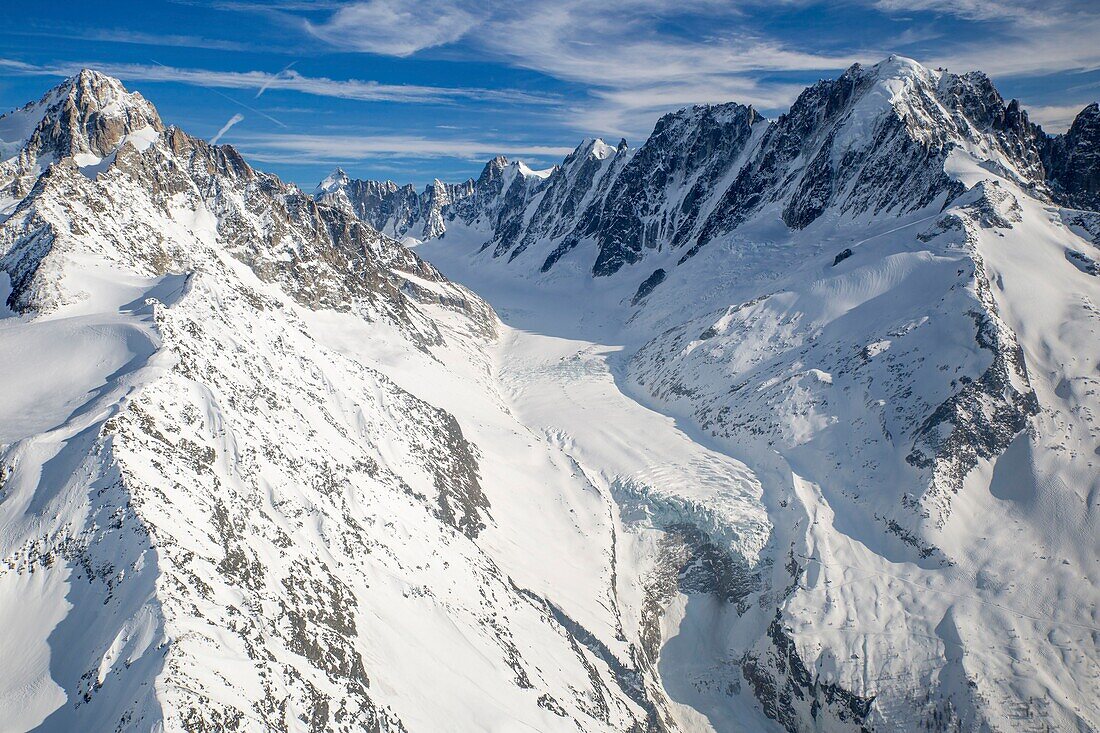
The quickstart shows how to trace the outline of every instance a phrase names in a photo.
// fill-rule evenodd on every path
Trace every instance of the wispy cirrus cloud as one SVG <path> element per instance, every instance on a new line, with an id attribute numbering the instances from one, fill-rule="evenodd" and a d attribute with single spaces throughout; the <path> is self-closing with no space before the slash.
<path id="1" fill-rule="evenodd" d="M 857 56 L 803 52 L 745 30 L 730 30 L 736 26 L 737 5 L 719 5 L 703 0 L 678 6 L 678 11 L 709 16 L 711 27 L 725 29 L 703 34 L 670 35 L 663 31 L 662 14 L 669 11 L 664 3 L 640 0 L 629 3 L 631 12 L 592 14 L 590 4 L 579 0 L 569 0 L 526 7 L 524 13 L 497 19 L 488 32 L 479 31 L 479 40 L 495 55 L 515 64 L 588 86 L 596 103 L 577 107 L 574 126 L 634 138 L 648 133 L 654 116 L 686 104 L 736 101 L 768 109 L 786 108 L 803 86 L 764 78 L 771 72 L 835 71 L 851 64 Z M 528 23 L 540 31 L 523 37 L 522 33 Z"/>
<path id="2" fill-rule="evenodd" d="M 583 0 L 529 0 L 521 4 L 494 0 L 422 0 L 416 4 L 393 0 L 328 0 L 324 2 L 228 0 L 230 6 L 273 16 L 334 48 L 398 57 L 427 52 L 438 57 L 481 58 L 541 73 L 583 88 L 556 113 L 564 126 L 580 132 L 643 138 L 659 114 L 688 104 L 733 101 L 752 104 L 767 112 L 782 112 L 803 87 L 806 75 L 832 76 L 855 61 L 874 62 L 900 49 L 927 63 L 962 71 L 981 69 L 995 76 L 1035 76 L 1100 69 L 1100 17 L 1089 0 L 859 0 L 848 5 L 896 24 L 897 32 L 882 38 L 881 46 L 854 33 L 839 44 L 797 38 L 759 21 L 768 5 L 760 0 L 682 0 L 674 5 L 661 0 L 620 0 L 598 4 Z M 794 11 L 815 7 L 813 0 L 781 0 Z M 958 29 L 980 29 L 981 43 Z"/>
<path id="3" fill-rule="evenodd" d="M 930 51 L 928 61 L 959 70 L 979 69 L 994 76 L 1023 77 L 1045 76 L 1057 73 L 1100 70 L 1100 16 L 1094 0 L 872 0 L 872 6 L 888 14 L 906 17 L 916 12 L 934 13 L 949 18 L 976 23 L 985 37 L 983 42 L 953 42 L 948 37 Z"/>
<path id="4" fill-rule="evenodd" d="M 1100 44 L 1083 42 L 1079 34 L 1083 31 L 1094 38 L 1100 38 L 1100 18 L 1081 22 L 1081 26 L 1069 26 L 1054 30 L 1049 30 L 1040 37 L 1020 37 L 1013 42 L 994 48 L 965 47 L 940 53 L 930 54 L 929 62 L 955 70 L 981 70 L 993 76 L 1008 77 L 1037 77 L 1069 72 L 1088 72 L 1100 69 Z"/>
<path id="5" fill-rule="evenodd" d="M 458 158 L 473 161 L 480 161 L 499 154 L 558 159 L 571 152 L 572 148 L 501 139 L 480 140 L 461 138 L 443 138 L 393 134 L 338 135 L 279 133 L 260 133 L 238 138 L 238 147 L 251 158 L 263 162 L 280 162 L 317 164 L 349 162 L 378 158 Z"/>
<path id="6" fill-rule="evenodd" d="M 855 26 L 838 44 L 796 37 L 760 19 L 768 17 L 768 4 L 757 0 L 686 0 L 673 4 L 658 0 L 621 0 L 599 4 L 583 0 L 530 0 L 521 4 L 484 0 L 431 1 L 411 4 L 390 0 L 347 0 L 322 8 L 288 4 L 271 11 L 293 19 L 316 37 L 336 48 L 403 57 L 417 52 L 473 54 L 585 86 L 588 98 L 574 100 L 566 110 L 566 122 L 576 129 L 634 136 L 646 132 L 655 114 L 684 104 L 734 100 L 778 112 L 792 100 L 801 86 L 782 79 L 791 74 L 834 74 L 855 61 L 874 62 L 899 49 L 929 63 L 963 71 L 981 69 L 996 76 L 1033 76 L 1100 69 L 1100 17 L 1093 0 L 860 0 L 846 5 L 898 29 L 892 36 L 862 36 Z M 829 7 L 811 0 L 781 0 L 793 10 L 814 9 L 827 16 Z"/>
<path id="7" fill-rule="evenodd" d="M 484 20 L 479 6 L 475 4 L 465 7 L 461 4 L 442 0 L 419 0 L 413 3 L 402 0 L 369 0 L 341 6 L 323 22 L 303 21 L 304 27 L 315 36 L 336 47 L 400 57 L 407 56 L 423 49 L 439 46 L 455 41 Z"/>
<path id="8" fill-rule="evenodd" d="M 61 26 L 48 29 L 16 28 L 7 32 L 13 35 L 87 41 L 156 47 L 163 47 L 167 46 L 225 51 L 257 51 L 261 48 L 250 43 L 232 40 L 209 38 L 204 36 L 164 33 L 152 33 L 116 28 L 88 28 L 74 29 Z"/>
<path id="9" fill-rule="evenodd" d="M 1048 132 L 1057 133 L 1066 132 L 1078 114 L 1088 105 L 1087 101 L 1075 104 L 1063 105 L 1024 105 L 1032 121 L 1040 124 Z"/>
<path id="10" fill-rule="evenodd" d="M 873 5 L 888 12 L 935 12 L 971 20 L 998 20 L 1011 19 L 1022 22 L 1042 20 L 1045 15 L 1039 11 L 1038 4 L 1021 0 L 873 0 Z M 1051 1 L 1043 4 L 1053 10 L 1058 3 Z"/>
<path id="11" fill-rule="evenodd" d="M 736 100 L 772 109 L 787 105 L 798 91 L 798 85 L 760 79 L 765 73 L 809 70 L 832 71 L 848 66 L 856 55 L 805 52 L 754 32 L 739 24 L 749 3 L 712 0 L 684 0 L 673 5 L 659 0 L 621 0 L 615 3 L 592 3 L 585 0 L 533 0 L 523 3 L 473 1 L 401 3 L 396 0 L 364 0 L 342 4 L 323 21 L 300 20 L 304 28 L 334 47 L 385 55 L 403 56 L 461 41 L 483 57 L 587 87 L 588 96 L 564 108 L 573 129 L 636 137 L 645 133 L 656 114 L 685 104 Z"/>
<path id="12" fill-rule="evenodd" d="M 1031 100 L 1032 117 L 1054 132 L 1065 127 L 1080 106 L 1065 102 L 1092 97 L 1100 74 L 1100 16 L 1093 0 L 853 0 L 832 4 L 819 0 L 613 0 L 597 3 L 587 0 L 417 0 L 171 0 L 196 7 L 197 22 L 176 27 L 135 23 L 132 30 L 89 31 L 105 44 L 94 53 L 112 63 L 29 64 L 0 58 L 0 74 L 68 74 L 89 65 L 130 82 L 165 82 L 157 91 L 171 100 L 172 83 L 206 87 L 242 108 L 252 124 L 232 134 L 257 159 L 279 165 L 377 159 L 419 170 L 440 166 L 451 171 L 501 151 L 525 157 L 558 156 L 567 148 L 515 142 L 534 139 L 569 142 L 586 135 L 644 139 L 659 115 L 690 104 L 735 101 L 752 104 L 769 116 L 783 112 L 808 82 L 836 75 L 853 62 L 874 63 L 894 51 L 959 73 L 979 68 L 991 74 L 1005 93 Z M 113 48 L 110 43 L 254 52 L 258 55 L 176 54 L 173 67 L 135 63 L 134 49 Z M 257 138 L 269 120 L 285 132 L 319 132 L 311 110 L 330 116 L 328 133 Z M 280 112 L 271 93 L 282 90 L 278 103 L 295 112 L 291 128 L 269 115 Z M 20 58 L 50 59 L 51 49 L 20 51 Z M 333 103 L 328 100 L 402 103 L 409 107 Z M 232 113 L 231 108 L 215 112 L 210 130 Z M 196 58 L 214 58 L 217 69 L 200 68 Z M 264 105 L 228 90 L 250 90 Z M 365 73 L 385 81 L 357 79 Z"/>
<path id="13" fill-rule="evenodd" d="M 303 75 L 288 67 L 277 73 L 262 71 L 227 71 L 173 67 L 160 64 L 141 64 L 91 61 L 40 65 L 0 57 L 0 68 L 11 73 L 69 77 L 83 68 L 93 68 L 109 75 L 132 81 L 168 82 L 221 89 L 273 90 L 278 89 L 319 96 L 366 101 L 445 104 L 463 101 L 541 105 L 553 103 L 553 98 L 517 90 L 468 87 L 441 87 L 406 84 L 386 84 L 374 81 L 351 79 L 341 80 Z"/>

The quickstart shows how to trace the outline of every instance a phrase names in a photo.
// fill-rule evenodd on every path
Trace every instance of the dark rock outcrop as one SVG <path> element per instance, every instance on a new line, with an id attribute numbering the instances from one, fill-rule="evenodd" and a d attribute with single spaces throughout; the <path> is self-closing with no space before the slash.
<path id="1" fill-rule="evenodd" d="M 1051 139 L 1044 151 L 1044 161 L 1051 190 L 1059 202 L 1077 208 L 1091 210 L 1100 210 L 1100 105 L 1093 103 L 1080 112 L 1066 133 Z"/>

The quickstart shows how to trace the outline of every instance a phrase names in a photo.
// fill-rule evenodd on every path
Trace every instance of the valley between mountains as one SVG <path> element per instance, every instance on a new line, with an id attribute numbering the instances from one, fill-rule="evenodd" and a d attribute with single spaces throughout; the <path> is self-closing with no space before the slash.
<path id="1" fill-rule="evenodd" d="M 496 157 L 475 180 L 416 188 L 333 173 L 310 194 L 254 168 L 233 147 L 211 145 L 165 123 L 147 100 L 97 71 L 83 71 L 0 122 L 0 629 L 0 730 L 231 731 L 1087 731 L 1100 729 L 1097 565 L 1100 545 L 1100 107 L 1086 106 L 1065 135 L 1048 135 L 979 72 L 958 75 L 896 56 L 809 87 L 778 120 L 734 102 L 668 113 L 639 148 L 590 139 L 548 171 Z"/>

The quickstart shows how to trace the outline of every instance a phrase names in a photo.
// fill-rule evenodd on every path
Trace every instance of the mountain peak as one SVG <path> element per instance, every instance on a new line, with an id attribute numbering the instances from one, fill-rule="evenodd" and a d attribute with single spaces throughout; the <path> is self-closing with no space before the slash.
<path id="1" fill-rule="evenodd" d="M 87 115 L 96 114 L 114 117 L 123 116 L 135 112 L 150 119 L 155 118 L 160 125 L 159 116 L 153 106 L 138 93 L 128 91 L 120 80 L 90 68 L 85 68 L 63 82 L 46 96 L 56 95 L 59 100 L 70 100 L 75 107 Z"/>
<path id="2" fill-rule="evenodd" d="M 1067 204 L 1080 208 L 1095 210 L 1100 208 L 1100 105 L 1094 102 L 1086 107 L 1077 115 L 1069 129 L 1065 134 L 1048 138 L 1047 148 L 1044 152 L 1044 162 L 1052 188 Z"/>
<path id="3" fill-rule="evenodd" d="M 615 154 L 616 148 L 609 145 L 601 138 L 587 138 L 582 141 L 574 151 L 574 155 L 590 156 L 600 160 L 604 160 Z"/>
<path id="4" fill-rule="evenodd" d="M 156 108 L 139 94 L 128 92 L 120 80 L 86 67 L 48 92 L 39 100 L 0 118 L 0 142 L 6 154 L 27 146 L 35 158 L 45 154 L 60 158 L 80 154 L 86 154 L 101 158 L 113 152 L 131 134 L 138 133 L 147 138 L 165 130 Z"/>
<path id="5" fill-rule="evenodd" d="M 1100 119 L 1100 103 L 1094 102 L 1085 107 L 1077 116 L 1074 121 L 1075 126 L 1080 121 L 1083 125 L 1085 121 L 1096 119 Z"/>
<path id="6" fill-rule="evenodd" d="M 319 183 L 315 191 L 317 193 L 332 192 L 347 185 L 350 181 L 350 178 L 342 168 L 338 167 L 324 179 Z"/>
<path id="7" fill-rule="evenodd" d="M 870 66 L 854 63 L 836 80 L 821 82 L 805 91 L 810 92 L 820 85 L 831 88 L 845 90 L 840 93 L 844 96 L 854 92 L 856 97 L 877 100 L 876 106 L 882 108 L 893 105 L 915 89 L 934 87 L 943 79 L 952 76 L 942 71 L 932 71 L 915 60 L 894 54 Z"/>
<path id="8" fill-rule="evenodd" d="M 932 73 L 920 63 L 913 59 L 895 54 L 892 54 L 885 59 L 872 66 L 871 70 L 881 78 L 926 77 Z"/>
<path id="9" fill-rule="evenodd" d="M 925 81 L 934 80 L 940 72 L 934 72 L 913 59 L 895 54 L 893 54 L 870 66 L 857 62 L 848 67 L 837 81 L 867 80 L 885 82 L 898 80 Z"/>
<path id="10" fill-rule="evenodd" d="M 61 86 L 67 86 L 106 87 L 121 91 L 123 93 L 127 93 L 124 86 L 120 80 L 110 76 L 92 68 L 86 67 L 81 69 L 78 73 L 68 78 Z"/>
<path id="11" fill-rule="evenodd" d="M 87 69 L 9 119 L 33 122 L 0 178 L 0 375 L 8 389 L 0 402 L 1 627 L 19 629 L 16 663 L 0 674 L 8 728 L 178 730 L 248 720 L 279 730 L 475 730 L 488 718 L 510 729 L 604 733 L 733 725 L 780 730 L 1098 730 L 1100 711 L 1088 702 L 1094 672 L 1095 528 L 1082 477 L 1096 474 L 1095 310 L 1100 199 L 1100 106 L 1087 106 L 1066 135 L 1045 136 L 979 72 L 957 76 L 894 57 L 811 86 L 782 118 L 766 124 L 746 105 L 699 105 L 664 116 L 636 149 L 588 138 L 551 174 L 497 156 L 476 179 L 417 188 L 329 173 L 315 202 L 274 176 L 252 171 L 235 150 L 168 129 L 142 154 L 120 134 L 153 125 L 149 104 L 109 77 Z M 492 305 L 440 274 L 443 269 L 491 295 Z M 1042 586 L 1058 604 L 1020 592 Z"/>
<path id="12" fill-rule="evenodd" d="M 486 163 L 479 177 L 478 181 L 484 184 L 490 181 L 500 178 L 504 170 L 509 164 L 508 159 L 503 155 L 498 155 Z"/>
<path id="13" fill-rule="evenodd" d="M 556 168 L 556 166 L 544 169 L 533 169 L 522 161 L 516 163 L 519 174 L 526 178 L 534 178 L 542 180 L 549 178 Z"/>

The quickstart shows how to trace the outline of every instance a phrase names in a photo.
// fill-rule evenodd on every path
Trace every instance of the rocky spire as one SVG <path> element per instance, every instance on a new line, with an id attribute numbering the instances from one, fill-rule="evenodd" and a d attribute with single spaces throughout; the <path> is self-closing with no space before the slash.
<path id="1" fill-rule="evenodd" d="M 495 178 L 498 178 L 509 163 L 508 159 L 503 155 L 498 155 L 486 163 L 479 177 L 478 182 L 488 181 Z"/>

